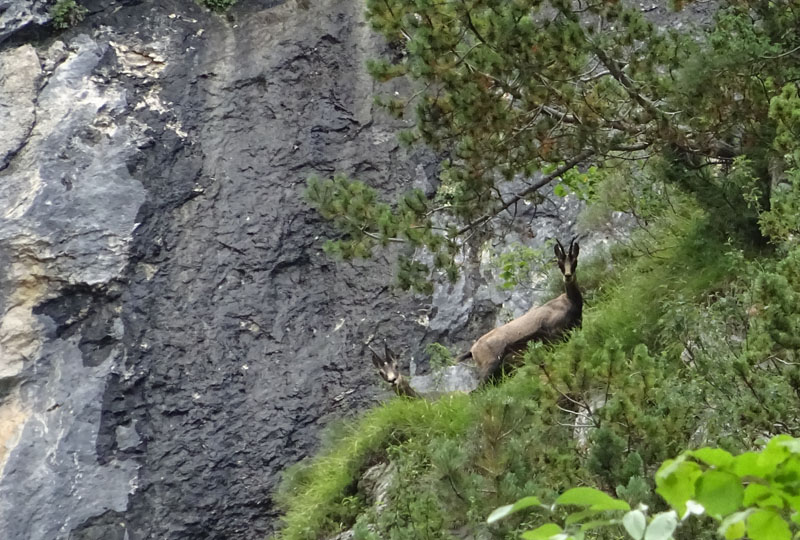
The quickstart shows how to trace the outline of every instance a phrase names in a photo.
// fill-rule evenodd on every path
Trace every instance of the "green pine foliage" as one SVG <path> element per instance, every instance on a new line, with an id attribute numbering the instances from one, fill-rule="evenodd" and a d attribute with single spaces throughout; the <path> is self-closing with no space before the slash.
<path id="1" fill-rule="evenodd" d="M 557 195 L 572 191 L 589 198 L 621 159 L 639 161 L 656 157 L 662 161 L 666 173 L 658 177 L 693 195 L 727 234 L 741 234 L 760 241 L 792 232 L 757 226 L 759 213 L 770 209 L 774 161 L 783 159 L 783 147 L 798 135 L 796 114 L 800 13 L 791 0 L 729 0 L 721 3 L 713 25 L 686 32 L 652 24 L 635 3 L 607 2 L 584 3 L 559 0 L 469 0 L 367 0 L 369 22 L 393 45 L 385 56 L 368 62 L 368 70 L 379 83 L 402 77 L 415 81 L 408 91 L 376 98 L 391 114 L 415 118 L 414 126 L 400 137 L 406 143 L 423 142 L 444 156 L 438 192 L 429 199 L 415 191 L 394 202 L 382 201 L 358 182 L 338 175 L 331 189 L 320 189 L 319 180 L 311 180 L 309 199 L 342 233 L 327 248 L 344 257 L 371 257 L 376 247 L 399 241 L 431 252 L 433 264 L 401 262 L 398 282 L 403 287 L 430 290 L 420 282 L 435 276 L 437 270 L 451 279 L 459 272 L 452 260 L 462 239 L 517 202 L 538 197 L 537 188 L 553 181 Z M 528 178 L 530 186 L 515 194 L 500 195 L 503 182 L 520 177 Z M 737 175 L 717 175 L 716 165 L 730 166 L 736 160 L 749 165 Z M 575 175 L 574 170 L 592 163 L 588 175 Z M 786 214 L 797 209 L 784 206 L 775 211 Z"/>
<path id="2" fill-rule="evenodd" d="M 586 228 L 604 225 L 612 212 L 627 212 L 637 229 L 602 258 L 583 260 L 579 277 L 587 300 L 582 325 L 563 344 L 530 344 L 521 368 L 469 395 L 448 395 L 436 401 L 396 399 L 346 424 L 315 458 L 301 463 L 286 476 L 279 500 L 286 512 L 282 540 L 321 539 L 353 526 L 357 540 L 474 537 L 547 538 L 566 530 L 576 538 L 710 539 L 719 537 L 783 538 L 791 528 L 796 492 L 794 467 L 747 475 L 740 502 L 731 471 L 705 458 L 761 450 L 767 437 L 800 433 L 800 101 L 797 90 L 800 13 L 791 1 L 746 0 L 723 2 L 714 24 L 697 37 L 655 28 L 637 12 L 615 2 L 584 4 L 585 12 L 562 0 L 368 1 L 369 18 L 401 53 L 372 62 L 368 68 L 379 81 L 411 76 L 419 85 L 413 94 L 381 100 L 396 115 L 415 110 L 417 123 L 404 139 L 424 142 L 448 154 L 437 195 L 429 199 L 417 190 L 390 204 L 368 185 L 342 177 L 309 180 L 307 197 L 340 233 L 325 248 L 340 257 L 363 257 L 396 242 L 412 249 L 399 250 L 398 281 L 402 287 L 428 292 L 432 270 L 452 279 L 459 269 L 453 261 L 463 239 L 514 202 L 541 197 L 531 188 L 501 202 L 496 187 L 507 178 L 542 170 L 543 180 L 561 183 L 555 194 L 578 193 L 589 205 L 579 223 Z M 511 288 L 527 281 L 537 270 L 537 253 L 524 247 L 497 257 L 500 277 Z M 357 483 L 364 470 L 378 462 L 392 462 L 394 471 L 383 508 L 372 507 Z M 691 499 L 705 501 L 702 516 L 678 523 Z M 691 474 L 671 476 L 679 468 L 661 464 L 679 454 Z M 776 451 L 793 464 L 795 443 L 787 443 Z M 619 512 L 612 520 L 591 521 L 598 511 Z M 431 266 L 411 256 L 412 250 L 428 251 Z M 589 159 L 598 167 L 575 172 L 575 166 Z M 767 482 L 774 493 L 749 487 Z M 450 355 L 436 347 L 437 362 Z"/>
<path id="3" fill-rule="evenodd" d="M 796 244 L 782 255 L 734 244 L 722 234 L 712 218 L 689 197 L 676 196 L 653 212 L 649 228 L 637 231 L 629 244 L 613 251 L 613 271 L 602 268 L 601 289 L 585 291 L 593 300 L 585 309 L 583 327 L 558 346 L 530 345 L 524 365 L 512 376 L 468 395 L 451 395 L 434 402 L 396 399 L 350 424 L 347 433 L 331 441 L 319 457 L 299 466 L 303 474 L 287 477 L 281 500 L 287 509 L 283 540 L 321 538 L 357 524 L 358 538 L 449 538 L 462 527 L 474 534 L 509 538 L 552 521 L 552 514 L 536 511 L 488 525 L 484 520 L 494 508 L 528 495 L 551 501 L 572 486 L 593 486 L 632 505 L 647 504 L 654 514 L 668 509 L 652 481 L 659 464 L 688 448 L 715 445 L 734 453 L 756 448 L 763 436 L 800 431 L 800 369 L 798 359 L 800 322 L 800 248 Z M 372 463 L 389 460 L 397 467 L 384 509 L 371 508 L 357 488 L 358 477 Z M 702 519 L 679 527 L 677 538 L 714 538 L 714 527 Z M 600 531 L 595 538 L 619 538 L 619 528 Z"/>

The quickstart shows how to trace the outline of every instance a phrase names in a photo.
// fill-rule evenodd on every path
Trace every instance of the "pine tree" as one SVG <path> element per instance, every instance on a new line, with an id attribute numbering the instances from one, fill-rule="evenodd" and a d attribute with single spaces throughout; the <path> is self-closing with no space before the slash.
<path id="1" fill-rule="evenodd" d="M 715 191 L 722 188 L 712 175 L 691 173 L 745 154 L 750 160 L 755 186 L 734 185 L 740 200 L 755 192 L 762 209 L 769 207 L 769 161 L 775 156 L 776 114 L 770 115 L 770 100 L 800 79 L 800 11 L 793 0 L 730 0 L 723 2 L 711 27 L 689 33 L 657 27 L 632 4 L 608 0 L 367 0 L 369 22 L 391 43 L 392 53 L 368 62 L 369 73 L 381 83 L 405 76 L 417 83 L 408 95 L 377 98 L 394 115 L 415 114 L 415 127 L 400 136 L 407 143 L 423 142 L 445 156 L 437 196 L 430 199 L 414 191 L 393 205 L 379 202 L 376 192 L 362 183 L 339 177 L 331 181 L 311 181 L 308 197 L 345 235 L 327 248 L 344 256 L 367 256 L 375 246 L 399 241 L 430 250 L 434 266 L 454 278 L 459 238 L 553 182 L 564 181 L 576 168 L 593 162 L 600 166 L 659 155 L 674 167 L 673 179 L 711 207 L 718 202 Z M 409 287 L 428 274 L 428 266 L 406 261 L 401 266 L 401 284 Z M 499 184 L 521 176 L 529 179 L 527 187 L 512 195 L 500 196 Z"/>

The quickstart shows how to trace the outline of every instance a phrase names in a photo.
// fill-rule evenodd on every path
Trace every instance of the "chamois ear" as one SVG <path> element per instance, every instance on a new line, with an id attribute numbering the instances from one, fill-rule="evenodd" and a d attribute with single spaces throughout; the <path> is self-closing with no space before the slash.
<path id="1" fill-rule="evenodd" d="M 565 253 L 563 247 L 560 243 L 556 238 L 556 243 L 554 246 L 554 253 L 558 260 L 563 260 L 566 258 Z"/>

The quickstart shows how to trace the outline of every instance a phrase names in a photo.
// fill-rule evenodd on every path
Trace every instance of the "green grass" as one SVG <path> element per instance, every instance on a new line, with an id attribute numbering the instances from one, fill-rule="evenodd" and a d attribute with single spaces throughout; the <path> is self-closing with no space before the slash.
<path id="1" fill-rule="evenodd" d="M 288 471 L 278 498 L 279 504 L 288 509 L 284 519 L 286 525 L 281 534 L 283 539 L 317 539 L 323 531 L 332 532 L 352 523 L 355 517 L 353 506 L 347 498 L 355 493 L 355 483 L 368 466 L 383 458 L 388 445 L 397 445 L 413 437 L 456 436 L 465 432 L 473 421 L 468 395 L 451 395 L 435 402 L 420 400 L 396 399 L 370 411 L 358 420 L 340 425 L 337 439 L 322 450 L 314 461 L 300 463 Z"/>

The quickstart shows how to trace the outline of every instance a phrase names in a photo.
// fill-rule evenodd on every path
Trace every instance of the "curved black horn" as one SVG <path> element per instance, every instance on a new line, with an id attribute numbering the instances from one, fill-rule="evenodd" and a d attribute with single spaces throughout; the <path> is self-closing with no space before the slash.
<path id="1" fill-rule="evenodd" d="M 580 249 L 578 244 L 576 244 L 576 239 L 577 241 L 578 237 L 577 235 L 571 239 L 570 243 L 569 252 L 569 256 L 572 257 L 577 258 Z"/>
<path id="2" fill-rule="evenodd" d="M 381 368 L 385 361 L 371 346 L 372 345 L 367 345 L 372 354 L 372 360 L 374 365 L 379 369 Z"/>
<path id="3" fill-rule="evenodd" d="M 565 257 L 567 252 L 564 250 L 563 246 L 557 238 L 555 239 L 556 245 L 554 248 L 557 258 L 561 258 Z"/>
<path id="4" fill-rule="evenodd" d="M 385 341 L 384 344 L 384 348 L 385 360 L 386 362 L 393 361 L 396 357 L 393 352 L 389 349 L 388 345 Z"/>

